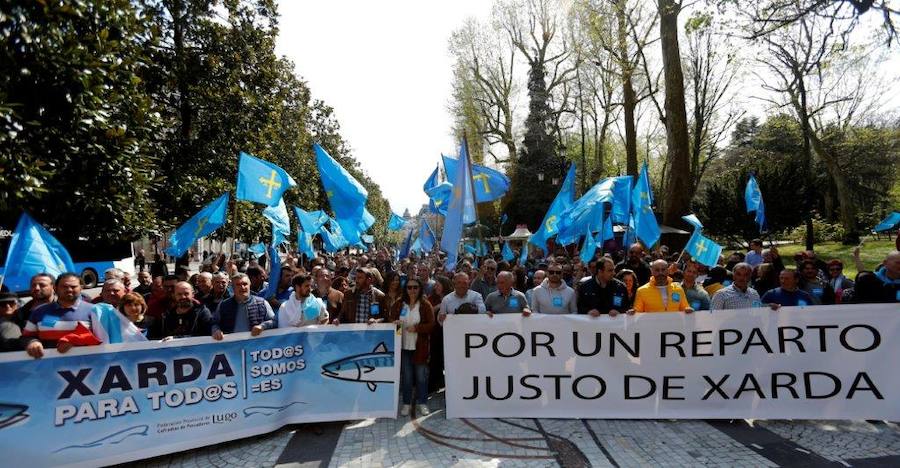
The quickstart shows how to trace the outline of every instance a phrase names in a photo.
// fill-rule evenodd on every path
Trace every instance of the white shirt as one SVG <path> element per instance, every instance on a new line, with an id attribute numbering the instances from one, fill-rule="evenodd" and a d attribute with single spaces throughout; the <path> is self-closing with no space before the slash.
<path id="1" fill-rule="evenodd" d="M 281 304 L 277 316 L 277 320 L 278 328 L 299 327 L 318 324 L 321 319 L 328 320 L 328 313 L 325 305 L 322 300 L 311 295 L 302 300 L 297 298 L 294 292 L 288 300 Z"/>
<path id="2" fill-rule="evenodd" d="M 407 350 L 416 351 L 417 332 L 411 332 L 407 331 L 407 327 L 419 325 L 421 318 L 419 311 L 419 302 L 417 302 L 411 308 L 407 304 L 403 304 L 399 319 L 402 325 L 402 349 Z"/>
<path id="3" fill-rule="evenodd" d="M 478 313 L 486 313 L 486 308 L 482 296 L 478 292 L 468 289 L 465 297 L 459 297 L 455 291 L 455 290 L 443 298 L 440 305 L 440 313 L 449 315 L 456 313 L 456 311 L 462 304 L 471 303 L 477 307 Z"/>

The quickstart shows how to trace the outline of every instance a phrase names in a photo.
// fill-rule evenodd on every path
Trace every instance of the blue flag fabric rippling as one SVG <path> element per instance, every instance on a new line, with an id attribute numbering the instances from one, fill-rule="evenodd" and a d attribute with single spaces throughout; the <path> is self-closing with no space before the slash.
<path id="1" fill-rule="evenodd" d="M 23 213 L 19 220 L 10 242 L 4 269 L 4 283 L 9 287 L 10 291 L 28 290 L 32 275 L 43 272 L 56 276 L 64 272 L 74 272 L 75 268 L 71 257 L 66 249 L 54 236 L 27 214 Z"/>
<path id="2" fill-rule="evenodd" d="M 615 178 L 607 178 L 601 180 L 590 189 L 569 208 L 561 214 L 557 242 L 563 245 L 573 244 L 584 235 L 585 231 L 593 228 L 597 221 L 602 219 L 605 209 L 605 204 L 613 202 L 613 188 L 615 184 Z"/>
<path id="3" fill-rule="evenodd" d="M 325 212 L 320 210 L 309 212 L 300 208 L 295 206 L 294 209 L 296 217 L 297 217 L 301 227 L 306 233 L 316 233 L 324 224 L 328 222 L 329 218 Z"/>
<path id="4" fill-rule="evenodd" d="M 703 226 L 700 220 L 694 214 L 690 214 L 688 215 L 682 216 L 682 219 L 690 224 L 696 229 L 703 229 Z"/>
<path id="5" fill-rule="evenodd" d="M 900 212 L 895 211 L 890 214 L 872 229 L 876 232 L 882 232 L 894 229 L 900 222 Z"/>
<path id="6" fill-rule="evenodd" d="M 392 212 L 387 228 L 392 231 L 398 231 L 402 229 L 406 224 L 406 220 L 400 216 Z"/>
<path id="7" fill-rule="evenodd" d="M 422 249 L 427 252 L 431 252 L 433 250 L 436 243 L 436 239 L 434 234 L 427 222 L 423 220 L 422 224 L 420 227 L 418 240 Z"/>
<path id="8" fill-rule="evenodd" d="M 410 252 L 413 232 L 411 228 L 408 232 L 407 237 L 399 253 L 399 259 L 403 259 L 408 257 Z"/>
<path id="9" fill-rule="evenodd" d="M 228 207 L 229 193 L 225 193 L 203 208 L 179 227 L 169 238 L 169 246 L 165 252 L 174 257 L 181 257 L 191 246 L 196 240 L 213 232 L 225 223 Z"/>
<path id="10" fill-rule="evenodd" d="M 370 218 L 374 222 L 370 215 L 366 216 L 365 205 L 367 201 L 368 192 L 360 183 L 319 145 L 313 144 L 320 177 L 336 221 L 340 225 L 343 237 L 351 244 L 357 244 L 360 240 L 360 235 L 366 230 L 361 228 L 367 224 Z"/>
<path id="11" fill-rule="evenodd" d="M 516 259 L 516 257 L 510 246 L 508 242 L 504 242 L 501 253 L 504 261 L 511 262 Z"/>
<path id="12" fill-rule="evenodd" d="M 237 199 L 261 203 L 270 206 L 275 206 L 282 197 L 283 193 L 290 188 L 297 185 L 293 178 L 282 168 L 272 163 L 252 156 L 241 151 L 240 156 L 236 189 L 236 195 Z"/>
<path id="13" fill-rule="evenodd" d="M 457 165 L 457 172 L 455 176 L 456 183 L 453 187 L 453 192 L 445 219 L 444 228 L 441 243 L 441 249 L 447 253 L 445 268 L 449 271 L 455 271 L 458 257 L 459 243 L 462 237 L 463 225 L 474 223 L 476 219 L 475 200 L 470 160 L 464 140 L 460 150 L 460 158 Z"/>
<path id="14" fill-rule="evenodd" d="M 518 260 L 518 264 L 522 266 L 525 266 L 528 256 L 529 243 L 527 239 L 523 244 L 520 253 Z"/>
<path id="15" fill-rule="evenodd" d="M 472 178 L 474 185 L 476 203 L 483 203 L 493 201 L 502 197 L 508 190 L 510 186 L 510 180 L 506 175 L 494 169 L 482 165 L 472 164 Z M 455 185 L 456 181 L 457 167 L 458 159 L 442 155 L 443 164 L 450 183 Z"/>
<path id="16" fill-rule="evenodd" d="M 580 257 L 581 261 L 585 264 L 589 263 L 594 257 L 596 250 L 596 244 L 593 235 L 589 227 L 585 234 L 583 243 L 580 252 Z"/>
<path id="17" fill-rule="evenodd" d="M 258 243 L 252 245 L 248 247 L 248 250 L 252 253 L 253 253 L 258 257 L 263 255 L 266 251 L 266 247 L 264 243 Z"/>
<path id="18" fill-rule="evenodd" d="M 628 176 L 620 176 L 614 178 L 613 191 L 613 202 L 611 218 L 613 223 L 625 224 L 628 222 L 631 209 L 631 195 L 632 177 Z"/>
<path id="19" fill-rule="evenodd" d="M 574 201 L 576 168 L 575 164 L 571 164 L 560 190 L 544 217 L 539 229 L 531 236 L 529 242 L 538 247 L 544 251 L 545 257 L 548 253 L 547 240 L 558 232 L 558 226 L 560 219 L 560 215 L 566 210 L 571 207 Z"/>
<path id="20" fill-rule="evenodd" d="M 747 213 L 756 211 L 755 222 L 758 224 L 760 233 L 767 231 L 767 223 L 765 215 L 765 210 L 764 203 L 760 188 L 754 175 L 751 172 L 745 190 L 745 200 Z"/>
<path id="21" fill-rule="evenodd" d="M 722 251 L 722 247 L 707 237 L 703 236 L 700 229 L 696 229 L 685 247 L 685 251 L 689 253 L 694 260 L 711 268 L 716 266 Z"/>
<path id="22" fill-rule="evenodd" d="M 297 235 L 298 248 L 298 252 L 304 255 L 309 259 L 316 257 L 316 254 L 312 242 L 312 235 L 309 233 L 302 230 L 298 230 Z"/>
<path id="23" fill-rule="evenodd" d="M 272 225 L 272 241 L 271 245 L 276 246 L 281 244 L 287 239 L 291 232 L 289 215 L 283 199 L 280 199 L 278 204 L 273 207 L 267 207 L 263 212 L 264 217 L 268 219 Z"/>
<path id="24" fill-rule="evenodd" d="M 645 163 L 640 171 L 640 175 L 632 193 L 632 207 L 634 215 L 635 231 L 636 236 L 649 248 L 657 242 L 661 234 L 652 206 L 653 197 L 649 182 L 648 167 Z"/>
<path id="25" fill-rule="evenodd" d="M 429 198 L 429 210 L 433 213 L 445 216 L 446 217 L 450 199 L 452 195 L 453 187 L 449 182 L 442 182 L 429 189 L 426 193 Z"/>
<path id="26" fill-rule="evenodd" d="M 280 283 L 281 271 L 281 258 L 277 248 L 274 246 L 269 246 L 268 251 L 269 261 L 268 288 L 261 293 L 261 297 L 267 299 L 276 295 L 279 281 Z"/>

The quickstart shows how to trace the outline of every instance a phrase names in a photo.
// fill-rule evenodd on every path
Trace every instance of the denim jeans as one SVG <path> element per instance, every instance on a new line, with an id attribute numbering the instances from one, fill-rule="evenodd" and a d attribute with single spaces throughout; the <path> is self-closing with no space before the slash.
<path id="1" fill-rule="evenodd" d="M 415 351 L 411 350 L 402 350 L 401 359 L 401 380 L 400 385 L 402 401 L 403 404 L 411 404 L 414 383 L 416 388 L 416 404 L 426 404 L 428 388 L 428 364 L 413 364 L 413 358 Z"/>

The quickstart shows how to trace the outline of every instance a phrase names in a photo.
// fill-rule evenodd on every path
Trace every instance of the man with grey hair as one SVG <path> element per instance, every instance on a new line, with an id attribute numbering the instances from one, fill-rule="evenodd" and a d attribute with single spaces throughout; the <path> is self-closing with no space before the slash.
<path id="1" fill-rule="evenodd" d="M 748 263 L 742 262 L 735 265 L 732 270 L 733 280 L 732 284 L 717 291 L 710 301 L 710 311 L 730 309 L 749 309 L 755 307 L 762 307 L 762 303 L 759 295 L 756 290 L 749 286 L 752 273 L 752 268 Z"/>
<path id="2" fill-rule="evenodd" d="M 497 290 L 489 294 L 485 299 L 485 303 L 487 314 L 492 317 L 495 314 L 521 313 L 525 317 L 531 316 L 531 311 L 527 303 L 525 295 L 521 292 L 513 289 L 513 285 L 515 280 L 514 275 L 508 271 L 502 271 L 497 276 Z"/>
<path id="3" fill-rule="evenodd" d="M 113 267 L 105 270 L 104 275 L 104 282 L 112 279 L 122 280 L 126 274 L 121 269 Z"/>
<path id="4" fill-rule="evenodd" d="M 486 309 L 481 295 L 473 290 L 469 289 L 469 278 L 468 274 L 462 271 L 458 271 L 454 275 L 452 280 L 454 291 L 444 296 L 439 306 L 438 321 L 442 323 L 448 315 L 459 314 L 470 314 L 484 313 Z"/>
<path id="5" fill-rule="evenodd" d="M 197 299 L 201 301 L 201 302 L 205 302 L 208 297 L 211 293 L 212 287 L 212 274 L 208 272 L 202 272 L 197 275 L 196 280 Z"/>
<path id="6" fill-rule="evenodd" d="M 209 294 L 201 300 L 210 311 L 215 311 L 221 302 L 230 297 L 229 287 L 230 283 L 227 273 L 219 272 L 211 275 L 211 288 Z"/>
<path id="7" fill-rule="evenodd" d="M 109 279 L 103 283 L 100 295 L 101 302 L 109 304 L 116 308 L 118 308 L 124 296 L 128 292 L 123 282 L 117 279 Z"/>
<path id="8" fill-rule="evenodd" d="M 252 336 L 257 336 L 265 330 L 276 328 L 275 314 L 269 303 L 262 298 L 251 294 L 250 278 L 247 274 L 239 273 L 232 277 L 234 293 L 232 297 L 222 301 L 212 316 L 212 337 L 219 342 L 223 339 L 225 334 L 244 332 L 250 332 Z"/>

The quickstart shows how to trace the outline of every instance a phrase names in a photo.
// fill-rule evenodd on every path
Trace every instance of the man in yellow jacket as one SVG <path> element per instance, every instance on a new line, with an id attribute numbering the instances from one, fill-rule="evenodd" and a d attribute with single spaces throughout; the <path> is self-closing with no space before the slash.
<path id="1" fill-rule="evenodd" d="M 664 260 L 660 259 L 651 263 L 650 267 L 652 276 L 649 282 L 637 289 L 633 307 L 626 313 L 645 312 L 682 311 L 686 313 L 692 313 L 693 311 L 682 288 L 668 277 L 668 263 Z"/>

